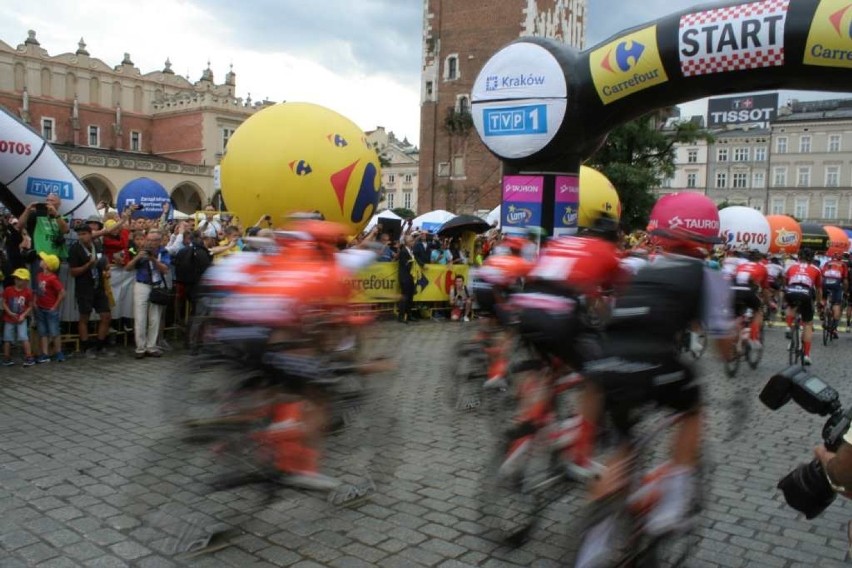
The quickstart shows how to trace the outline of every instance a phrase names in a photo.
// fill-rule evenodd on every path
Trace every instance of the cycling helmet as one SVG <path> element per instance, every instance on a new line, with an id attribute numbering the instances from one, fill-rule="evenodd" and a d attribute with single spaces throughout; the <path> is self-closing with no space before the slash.
<path id="1" fill-rule="evenodd" d="M 799 256 L 800 259 L 806 262 L 810 262 L 814 257 L 814 251 L 809 248 L 805 248 L 800 251 Z"/>
<path id="2" fill-rule="evenodd" d="M 691 231 L 681 228 L 668 229 L 658 228 L 651 233 L 655 240 L 655 244 L 667 252 L 703 259 L 710 255 L 714 245 L 721 241 L 719 238 L 707 237 Z"/>
<path id="3" fill-rule="evenodd" d="M 758 262 L 763 258 L 763 254 L 759 251 L 754 249 L 748 252 L 748 259 L 753 262 Z"/>
<path id="4" fill-rule="evenodd" d="M 593 222 L 592 226 L 581 230 L 580 236 L 587 236 L 596 237 L 611 242 L 619 242 L 620 238 L 620 226 L 618 221 L 613 217 L 606 213 L 601 213 Z"/>

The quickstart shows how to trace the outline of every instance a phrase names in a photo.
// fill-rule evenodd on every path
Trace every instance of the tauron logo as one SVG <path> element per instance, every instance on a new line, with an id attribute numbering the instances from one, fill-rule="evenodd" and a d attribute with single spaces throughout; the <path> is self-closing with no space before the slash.
<path id="1" fill-rule="evenodd" d="M 638 63 L 642 55 L 645 50 L 645 46 L 637 41 L 625 41 L 618 44 L 615 49 L 615 62 L 618 68 L 623 72 L 628 71 Z M 612 66 L 612 51 L 610 51 L 602 61 L 601 66 L 608 71 L 615 72 Z"/>

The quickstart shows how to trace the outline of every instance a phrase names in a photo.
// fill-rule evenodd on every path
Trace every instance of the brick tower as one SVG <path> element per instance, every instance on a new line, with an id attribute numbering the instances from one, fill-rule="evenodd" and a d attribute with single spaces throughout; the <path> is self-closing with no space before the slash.
<path id="1" fill-rule="evenodd" d="M 421 118 L 418 214 L 437 209 L 445 209 L 458 213 L 490 209 L 500 204 L 501 164 L 483 145 L 473 127 L 470 111 L 470 91 L 481 68 L 494 53 L 515 38 L 532 35 L 552 38 L 582 48 L 585 40 L 586 0 L 424 0 L 424 18 L 421 83 Z"/>

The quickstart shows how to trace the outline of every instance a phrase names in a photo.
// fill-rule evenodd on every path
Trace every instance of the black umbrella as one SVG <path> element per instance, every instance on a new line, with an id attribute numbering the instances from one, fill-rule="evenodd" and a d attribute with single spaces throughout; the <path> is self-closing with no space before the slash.
<path id="1" fill-rule="evenodd" d="M 491 228 L 489 224 L 484 220 L 478 217 L 471 215 L 463 214 L 455 217 L 447 221 L 439 228 L 438 233 L 439 237 L 455 237 L 459 236 L 465 232 L 472 232 L 478 234 L 485 232 Z"/>

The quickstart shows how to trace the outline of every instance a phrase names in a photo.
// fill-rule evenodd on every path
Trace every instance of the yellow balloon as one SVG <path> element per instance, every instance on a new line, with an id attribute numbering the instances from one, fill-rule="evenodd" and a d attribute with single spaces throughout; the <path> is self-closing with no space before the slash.
<path id="1" fill-rule="evenodd" d="M 346 225 L 354 235 L 359 233 L 377 209 L 381 179 L 380 163 L 375 150 L 368 144 L 364 132 L 350 120 L 327 108 L 309 103 L 281 103 L 262 110 L 244 122 L 230 138 L 221 165 L 222 194 L 228 209 L 250 224 L 267 213 L 277 225 L 289 213 L 320 211 L 326 219 Z"/>
<path id="2" fill-rule="evenodd" d="M 606 176 L 594 169 L 586 166 L 581 166 L 579 181 L 579 207 L 578 226 L 583 227 L 591 227 L 594 221 L 602 212 L 606 212 L 615 218 L 620 219 L 621 207 L 619 196 L 615 188 Z"/>

